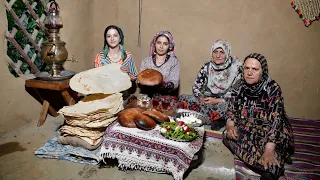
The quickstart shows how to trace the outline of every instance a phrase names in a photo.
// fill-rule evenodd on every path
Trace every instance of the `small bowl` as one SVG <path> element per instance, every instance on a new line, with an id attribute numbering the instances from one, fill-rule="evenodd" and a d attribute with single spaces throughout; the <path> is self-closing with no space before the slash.
<path id="1" fill-rule="evenodd" d="M 187 124 L 193 127 L 198 127 L 202 126 L 206 121 L 207 123 L 207 118 L 203 115 L 200 113 L 193 111 L 188 111 L 190 110 L 184 112 L 180 112 L 176 113 L 174 120 L 177 121 L 178 121 L 177 118 L 189 117 L 192 116 L 202 121 L 200 122 L 202 123 L 195 123 Z"/>

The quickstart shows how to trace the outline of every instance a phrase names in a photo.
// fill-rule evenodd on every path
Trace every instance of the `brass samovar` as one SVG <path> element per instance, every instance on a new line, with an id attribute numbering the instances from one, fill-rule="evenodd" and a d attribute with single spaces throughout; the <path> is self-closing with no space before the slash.
<path id="1" fill-rule="evenodd" d="M 76 61 L 73 56 L 71 60 L 67 60 L 68 56 L 68 52 L 65 46 L 65 42 L 60 40 L 60 35 L 59 31 L 63 26 L 62 19 L 59 14 L 59 8 L 58 4 L 54 1 L 50 2 L 48 14 L 45 20 L 45 27 L 47 28 L 47 32 L 48 40 L 42 44 L 42 48 L 40 54 L 40 58 L 46 63 L 52 66 L 52 71 L 50 74 L 46 72 L 42 72 L 38 74 L 37 78 L 42 78 L 50 80 L 59 80 L 64 79 L 71 78 L 75 73 L 71 71 L 64 70 L 63 65 L 65 61 L 70 61 L 74 62 Z"/>

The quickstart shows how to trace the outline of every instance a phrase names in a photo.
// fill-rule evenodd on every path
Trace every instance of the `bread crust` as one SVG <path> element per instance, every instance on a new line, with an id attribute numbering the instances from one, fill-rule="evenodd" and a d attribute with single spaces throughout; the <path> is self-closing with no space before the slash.
<path id="1" fill-rule="evenodd" d="M 130 109 L 126 109 L 118 113 L 118 121 L 121 126 L 131 128 L 136 128 L 136 123 L 135 125 L 134 119 L 137 115 L 143 112 L 144 111 L 140 108 L 128 108 Z"/>
<path id="2" fill-rule="evenodd" d="M 142 71 L 137 75 L 137 78 L 140 84 L 148 86 L 153 86 L 161 84 L 163 80 L 163 76 L 160 72 L 153 69 L 146 69 Z"/>
<path id="3" fill-rule="evenodd" d="M 134 120 L 137 126 L 142 129 L 147 130 L 153 129 L 156 125 L 155 121 L 153 119 L 146 115 L 141 113 L 139 113 L 135 116 Z"/>
<path id="4" fill-rule="evenodd" d="M 168 116 L 165 115 L 158 111 L 152 110 L 154 111 L 146 111 L 140 108 L 128 108 L 118 113 L 118 121 L 121 126 L 131 128 L 139 128 L 144 130 L 148 130 L 152 129 L 157 126 L 156 125 L 156 121 L 161 122 L 168 122 L 169 120 Z"/>
<path id="5" fill-rule="evenodd" d="M 147 115 L 153 119 L 159 122 L 169 122 L 170 120 L 168 116 L 158 111 L 154 110 L 148 110 L 150 111 L 146 111 L 142 112 L 142 113 Z"/>

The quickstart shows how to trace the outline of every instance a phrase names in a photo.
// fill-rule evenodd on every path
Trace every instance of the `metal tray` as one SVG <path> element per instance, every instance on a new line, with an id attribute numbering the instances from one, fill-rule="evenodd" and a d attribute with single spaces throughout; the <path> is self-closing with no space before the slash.
<path id="1" fill-rule="evenodd" d="M 69 79 L 73 77 L 76 73 L 76 72 L 71 71 L 67 70 L 63 70 L 62 72 L 61 70 L 61 76 L 57 77 L 55 77 L 51 75 L 47 72 L 41 72 L 35 73 L 36 78 L 41 80 L 52 81 L 57 81 Z"/>

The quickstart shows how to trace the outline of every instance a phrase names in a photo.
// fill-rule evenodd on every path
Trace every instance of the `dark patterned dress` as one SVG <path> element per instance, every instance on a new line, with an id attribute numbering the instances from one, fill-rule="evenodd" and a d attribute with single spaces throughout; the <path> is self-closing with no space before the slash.
<path id="1" fill-rule="evenodd" d="M 280 86 L 272 79 L 267 85 L 262 95 L 258 98 L 249 98 L 240 90 L 239 95 L 233 98 L 231 105 L 230 112 L 227 113 L 228 119 L 234 122 L 238 132 L 238 140 L 231 140 L 227 138 L 225 130 L 223 134 L 225 145 L 237 156 L 245 163 L 254 170 L 261 174 L 266 171 L 274 174 L 278 177 L 283 174 L 285 161 L 290 155 L 294 153 L 294 146 L 293 133 L 284 108 L 284 103 Z M 261 161 L 261 158 L 264 152 L 265 147 L 268 142 L 276 143 L 276 157 L 279 162 L 281 167 L 270 167 L 266 170 L 264 168 Z"/>

